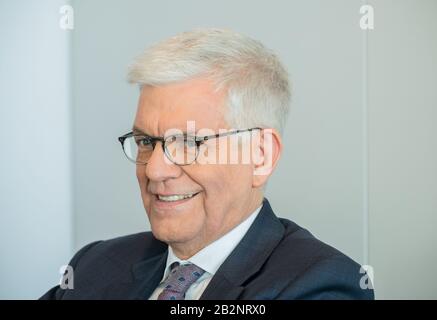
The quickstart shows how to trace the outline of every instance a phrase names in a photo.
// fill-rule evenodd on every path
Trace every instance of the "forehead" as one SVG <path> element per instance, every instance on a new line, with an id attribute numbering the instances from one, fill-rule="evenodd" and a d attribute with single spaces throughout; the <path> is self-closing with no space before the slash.
<path id="1" fill-rule="evenodd" d="M 225 91 L 216 92 L 213 84 L 210 80 L 204 79 L 195 79 L 179 83 L 155 87 L 147 86 L 143 87 L 140 97 L 136 116 L 134 126 L 151 135 L 162 136 L 167 130 L 175 128 L 186 131 L 187 125 L 187 121 L 195 121 L 196 131 L 202 128 L 208 128 L 214 130 L 227 127 L 224 120 L 224 115 Z"/>

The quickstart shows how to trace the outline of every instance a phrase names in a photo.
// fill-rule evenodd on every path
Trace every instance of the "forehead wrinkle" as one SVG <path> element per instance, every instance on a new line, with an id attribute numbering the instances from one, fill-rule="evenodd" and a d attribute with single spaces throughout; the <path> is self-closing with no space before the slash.
<path id="1" fill-rule="evenodd" d="M 182 119 L 172 119 L 171 113 L 165 112 L 155 111 L 153 118 L 147 117 L 137 118 L 134 126 L 141 132 L 151 136 L 165 136 L 167 130 L 173 129 L 177 129 L 186 134 L 188 130 L 188 121 L 194 121 L 194 128 L 196 133 L 202 129 L 210 129 L 217 133 L 218 133 L 219 129 L 230 129 L 223 116 L 223 112 L 216 109 L 213 115 L 208 122 L 204 122 L 200 114 L 193 116 L 188 116 Z"/>
<path id="2" fill-rule="evenodd" d="M 160 87 L 144 87 L 141 96 L 140 104 L 142 119 L 137 119 L 142 128 L 157 136 L 165 134 L 166 130 L 174 128 L 187 132 L 187 121 L 195 121 L 195 125 L 196 131 L 203 128 L 209 128 L 214 130 L 230 128 L 226 122 L 225 116 L 226 108 L 225 109 L 226 101 L 224 93 L 210 92 L 204 87 L 195 92 L 184 92 L 185 88 L 182 86 L 173 87 L 172 91 L 166 91 L 166 86 Z"/>

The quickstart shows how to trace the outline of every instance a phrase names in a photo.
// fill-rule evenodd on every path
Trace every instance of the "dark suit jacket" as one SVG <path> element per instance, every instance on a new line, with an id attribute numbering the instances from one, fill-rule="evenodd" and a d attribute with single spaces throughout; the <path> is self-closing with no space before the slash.
<path id="1" fill-rule="evenodd" d="M 373 289 L 360 289 L 360 265 L 337 250 L 318 240 L 306 230 L 291 221 L 276 217 L 265 198 L 261 211 L 244 237 L 218 270 L 202 295 L 200 299 L 370 299 L 374 298 Z M 167 245 L 155 238 L 150 231 L 109 240 L 91 243 L 84 247 L 74 256 L 69 265 L 74 268 L 74 289 L 62 289 L 57 286 L 48 291 L 41 299 L 148 299 L 161 280 L 166 263 L 167 253 Z"/>

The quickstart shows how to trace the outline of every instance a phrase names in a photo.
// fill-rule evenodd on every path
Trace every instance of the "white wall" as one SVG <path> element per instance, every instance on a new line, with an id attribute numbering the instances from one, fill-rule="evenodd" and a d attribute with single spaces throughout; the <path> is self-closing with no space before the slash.
<path id="1" fill-rule="evenodd" d="M 378 298 L 403 299 L 410 298 L 437 299 L 437 282 L 435 275 L 437 268 L 437 107 L 437 0 L 406 1 L 371 1 L 376 13 L 375 30 L 369 33 L 369 156 L 370 174 L 369 178 L 370 234 L 370 262 L 375 268 L 375 285 Z"/>
<path id="2" fill-rule="evenodd" d="M 69 51 L 68 36 L 59 27 L 59 8 L 66 1 L 50 0 L 41 1 L 35 0 L 0 0 L 0 7 L 0 160 L 0 299 L 35 299 L 59 281 L 59 267 L 67 262 L 72 253 L 71 222 L 71 184 L 69 77 Z"/>

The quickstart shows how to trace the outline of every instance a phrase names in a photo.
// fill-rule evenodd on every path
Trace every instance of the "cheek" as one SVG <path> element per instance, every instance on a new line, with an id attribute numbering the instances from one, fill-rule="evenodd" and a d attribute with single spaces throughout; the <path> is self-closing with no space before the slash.
<path id="1" fill-rule="evenodd" d="M 250 166 L 246 165 L 219 165 L 215 166 L 211 165 L 205 165 L 194 173 L 194 171 L 190 176 L 204 189 L 204 199 L 205 207 L 208 211 L 218 206 L 225 206 L 228 204 L 236 202 L 241 195 L 251 189 L 252 181 L 252 170 Z"/>
<path id="2" fill-rule="evenodd" d="M 225 166 L 220 173 L 220 175 L 222 182 L 227 189 L 228 190 L 238 190 L 244 187 L 247 191 L 249 186 L 250 186 L 252 182 L 252 169 L 250 165 L 225 165 Z"/>
<path id="3" fill-rule="evenodd" d="M 185 168 L 185 173 L 191 180 L 202 188 L 204 194 L 203 197 L 203 201 L 207 202 L 211 198 L 216 197 L 220 191 L 225 185 L 223 182 L 223 170 L 219 166 L 209 165 L 196 165 L 194 166 Z"/>
<path id="4" fill-rule="evenodd" d="M 227 199 L 229 206 L 232 207 L 239 205 L 247 200 L 250 196 L 250 192 L 252 189 L 252 170 L 251 166 L 247 165 L 230 165 L 222 174 L 223 180 L 224 185 L 220 187 L 224 190 L 223 195 L 224 198 Z"/>

